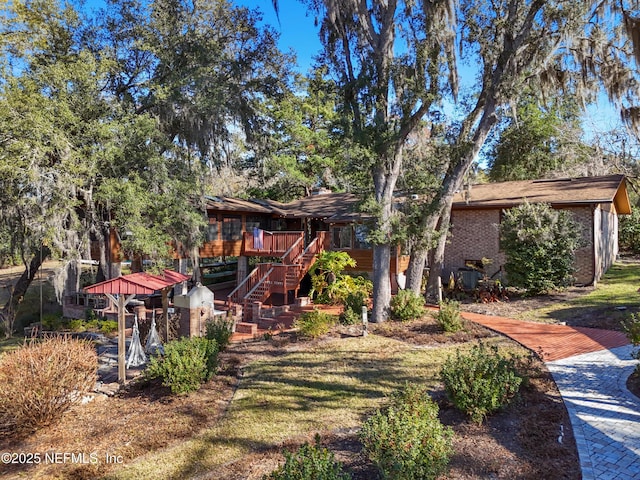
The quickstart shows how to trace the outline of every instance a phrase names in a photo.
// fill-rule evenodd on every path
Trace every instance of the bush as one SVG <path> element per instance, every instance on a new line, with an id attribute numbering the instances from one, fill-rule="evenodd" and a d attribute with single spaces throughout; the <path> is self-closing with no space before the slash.
<path id="1" fill-rule="evenodd" d="M 105 320 L 101 322 L 100 323 L 100 332 L 104 334 L 108 334 L 110 333 L 117 332 L 118 328 L 118 322 L 113 320 Z"/>
<path id="2" fill-rule="evenodd" d="M 79 319 L 73 319 L 69 321 L 68 327 L 71 331 L 76 332 L 84 332 L 87 328 L 84 321 Z"/>
<path id="3" fill-rule="evenodd" d="M 340 322 L 345 325 L 353 325 L 361 322 L 362 312 L 362 307 L 367 305 L 368 295 L 366 291 L 357 291 L 355 292 L 350 292 L 346 297 L 344 303 L 344 310 L 340 317 Z"/>
<path id="4" fill-rule="evenodd" d="M 297 452 L 284 452 L 285 458 L 285 464 L 274 471 L 269 475 L 264 475 L 263 480 L 348 480 L 352 477 L 343 471 L 342 465 L 336 461 L 332 452 L 320 445 L 319 436 L 316 436 L 316 445 L 305 444 L 299 448 Z"/>
<path id="5" fill-rule="evenodd" d="M 487 415 L 493 413 L 508 403 L 518 391 L 523 379 L 517 374 L 514 360 L 499 353 L 497 347 L 493 346 L 488 350 L 482 343 L 473 347 L 469 354 L 463 354 L 458 350 L 455 357 L 448 357 L 441 371 L 441 378 L 444 383 L 447 396 L 457 408 L 469 416 L 474 422 L 481 423 Z"/>
<path id="6" fill-rule="evenodd" d="M 39 341 L 34 340 L 17 350 L 4 354 L 0 359 L 0 430 L 9 433 L 20 431 L 31 431 L 39 427 L 53 423 L 75 402 L 81 399 L 83 394 L 92 390 L 96 383 L 97 360 L 96 351 L 90 343 L 61 337 L 54 337 Z"/>
<path id="7" fill-rule="evenodd" d="M 633 346 L 637 347 L 640 346 L 640 318 L 635 314 L 631 314 L 629 318 L 622 322 L 622 328 L 627 337 Z M 631 354 L 634 359 L 640 360 L 640 349 L 635 349 Z M 636 372 L 640 373 L 640 363 L 636 367 Z"/>
<path id="8" fill-rule="evenodd" d="M 439 311 L 433 315 L 439 325 L 445 332 L 454 333 L 463 329 L 464 323 L 460 311 L 459 302 L 449 300 L 445 300 L 439 304 Z"/>
<path id="9" fill-rule="evenodd" d="M 165 353 L 163 357 L 152 357 L 146 370 L 147 379 L 161 379 L 164 386 L 169 387 L 174 394 L 186 394 L 198 390 L 202 384 L 212 377 L 217 367 L 217 360 L 218 348 L 215 340 L 197 337 L 195 338 L 186 338 L 169 342 L 164 347 Z"/>
<path id="10" fill-rule="evenodd" d="M 424 300 L 421 296 L 417 295 L 410 290 L 400 290 L 391 300 L 391 315 L 392 319 L 402 321 L 408 321 L 417 319 L 422 317 L 425 313 L 424 304 Z"/>
<path id="11" fill-rule="evenodd" d="M 207 322 L 206 327 L 206 338 L 210 340 L 214 340 L 216 343 L 220 352 L 224 351 L 229 344 L 233 333 L 233 321 L 223 318 L 218 317 Z"/>
<path id="12" fill-rule="evenodd" d="M 312 310 L 314 311 L 305 312 L 295 321 L 294 326 L 298 329 L 302 337 L 317 338 L 329 332 L 332 327 L 336 324 L 336 317 L 320 311 L 317 309 Z"/>
<path id="13" fill-rule="evenodd" d="M 367 455 L 378 467 L 384 478 L 401 480 L 434 479 L 445 471 L 452 453 L 452 431 L 442 425 L 438 418 L 438 405 L 430 399 L 424 387 L 408 384 L 403 389 L 393 395 L 391 405 L 385 410 L 378 411 L 364 423 L 360 433 L 360 437 Z"/>
<path id="14" fill-rule="evenodd" d="M 49 331 L 57 331 L 62 329 L 64 324 L 62 316 L 55 314 L 46 314 L 43 316 L 42 323 L 43 329 Z"/>
<path id="15" fill-rule="evenodd" d="M 568 211 L 554 210 L 550 205 L 542 203 L 536 204 L 524 203 L 505 212 L 500 227 L 500 242 L 506 256 L 505 268 L 510 285 L 523 288 L 532 294 L 538 294 L 569 285 L 573 281 L 574 263 L 574 254 L 581 242 L 581 230 Z"/>

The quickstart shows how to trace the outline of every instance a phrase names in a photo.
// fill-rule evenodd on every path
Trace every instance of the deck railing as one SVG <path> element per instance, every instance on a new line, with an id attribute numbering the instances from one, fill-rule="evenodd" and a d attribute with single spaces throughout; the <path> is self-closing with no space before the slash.
<path id="1" fill-rule="evenodd" d="M 261 263 L 253 270 L 249 274 L 227 297 L 229 303 L 240 303 L 255 287 L 266 275 L 271 267 L 271 263 Z"/>
<path id="2" fill-rule="evenodd" d="M 258 243 L 252 232 L 243 232 L 244 255 L 251 256 L 267 256 L 282 257 L 298 240 L 304 237 L 304 232 L 271 232 L 263 231 L 262 240 L 262 245 L 256 244 Z"/>
<path id="3" fill-rule="evenodd" d="M 290 290 L 297 289 L 302 278 L 313 264 L 318 254 L 327 248 L 330 237 L 328 232 L 317 232 L 316 236 L 305 249 L 303 232 L 277 232 L 270 236 L 265 233 L 263 247 L 259 250 L 253 250 L 253 235 L 244 232 L 245 254 L 249 255 L 253 252 L 259 251 L 261 255 L 278 256 L 282 257 L 282 263 L 261 263 L 228 295 L 228 303 L 244 303 L 246 310 L 251 302 L 264 301 L 273 293 L 281 293 L 286 294 Z"/>
<path id="4" fill-rule="evenodd" d="M 295 263 L 298 258 L 304 251 L 304 240 L 301 235 L 294 243 L 282 256 L 282 263 L 285 265 L 291 265 Z"/>

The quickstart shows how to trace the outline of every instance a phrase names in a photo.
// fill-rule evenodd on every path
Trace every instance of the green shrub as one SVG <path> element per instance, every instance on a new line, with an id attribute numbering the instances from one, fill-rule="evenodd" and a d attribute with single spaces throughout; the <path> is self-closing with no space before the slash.
<path id="1" fill-rule="evenodd" d="M 118 322 L 113 320 L 103 320 L 100 324 L 100 332 L 106 334 L 112 333 L 118 331 Z"/>
<path id="2" fill-rule="evenodd" d="M 43 329 L 49 331 L 56 331 L 61 330 L 64 324 L 62 316 L 55 314 L 46 314 L 43 316 L 42 323 Z"/>
<path id="3" fill-rule="evenodd" d="M 417 385 L 407 384 L 404 389 L 392 395 L 391 405 L 387 409 L 378 411 L 365 422 L 359 435 L 368 458 L 378 466 L 383 478 L 401 480 L 434 479 L 445 471 L 452 453 L 452 431 L 439 422 L 437 404 L 431 400 L 425 388 Z"/>
<path id="4" fill-rule="evenodd" d="M 3 354 L 0 358 L 0 432 L 10 433 L 18 431 L 30 431 L 58 420 L 71 405 L 81 399 L 84 393 L 91 391 L 95 386 L 97 366 L 97 354 L 91 343 L 60 337 L 53 337 L 38 341 L 33 341 L 16 350 Z"/>
<path id="5" fill-rule="evenodd" d="M 85 327 L 90 330 L 91 329 L 98 330 L 100 327 L 100 322 L 96 317 L 96 319 L 85 321 Z"/>
<path id="6" fill-rule="evenodd" d="M 79 319 L 73 319 L 69 321 L 68 327 L 71 331 L 76 332 L 83 332 L 87 329 L 84 321 Z"/>
<path id="7" fill-rule="evenodd" d="M 445 332 L 454 333 L 463 329 L 464 323 L 460 311 L 459 301 L 445 300 L 440 303 L 438 312 L 433 315 L 439 325 Z"/>
<path id="8" fill-rule="evenodd" d="M 514 360 L 499 353 L 497 347 L 486 348 L 483 343 L 473 347 L 469 353 L 465 354 L 458 350 L 455 357 L 449 357 L 443 366 L 441 372 L 441 378 L 444 383 L 447 396 L 459 410 L 470 416 L 474 422 L 481 423 L 485 417 L 507 404 L 517 393 L 523 380 L 517 373 Z"/>
<path id="9" fill-rule="evenodd" d="M 310 297 L 317 295 L 318 302 L 323 303 L 333 303 L 333 293 L 340 291 L 333 285 L 342 278 L 342 271 L 347 267 L 355 267 L 356 262 L 347 252 L 339 251 L 323 251 L 317 257 L 315 262 L 310 270 L 312 287 Z"/>
<path id="10" fill-rule="evenodd" d="M 303 313 L 295 322 L 294 326 L 298 329 L 302 337 L 317 338 L 329 332 L 332 327 L 336 324 L 336 317 L 318 310 L 317 308 L 312 311 Z"/>
<path id="11" fill-rule="evenodd" d="M 88 323 L 98 319 L 97 313 L 96 313 L 94 309 L 90 308 L 86 308 L 88 309 L 85 309 L 85 321 Z"/>
<path id="12" fill-rule="evenodd" d="M 215 340 L 198 337 L 194 338 L 185 338 L 167 343 L 164 347 L 165 353 L 163 357 L 152 357 L 146 370 L 147 379 L 161 379 L 164 386 L 169 387 L 174 394 L 186 394 L 199 389 L 202 383 L 209 380 L 213 375 L 217 367 L 217 358 L 218 348 Z"/>
<path id="13" fill-rule="evenodd" d="M 574 261 L 574 254 L 581 242 L 581 231 L 578 225 L 573 219 L 571 212 L 553 209 L 550 205 L 542 203 L 534 204 L 524 203 L 505 212 L 500 225 L 500 242 L 506 256 L 505 268 L 509 285 L 526 289 L 528 293 L 537 294 L 569 285 L 573 281 Z"/>
<path id="14" fill-rule="evenodd" d="M 362 312 L 362 307 L 367 305 L 368 295 L 366 291 L 359 290 L 361 291 L 350 292 L 346 297 L 344 303 L 344 310 L 340 317 L 340 322 L 345 325 L 353 325 L 361 322 Z"/>
<path id="15" fill-rule="evenodd" d="M 424 304 L 424 300 L 421 296 L 417 295 L 410 290 L 400 290 L 391 300 L 391 315 L 392 319 L 402 321 L 408 321 L 417 319 L 422 317 L 425 311 Z"/>
<path id="16" fill-rule="evenodd" d="M 233 320 L 217 317 L 207 322 L 206 327 L 206 338 L 210 340 L 214 340 L 218 346 L 218 350 L 221 352 L 225 350 L 229 344 L 233 333 Z"/>
<path id="17" fill-rule="evenodd" d="M 350 480 L 351 476 L 348 473 L 344 472 L 341 464 L 335 460 L 333 453 L 320 445 L 319 436 L 316 436 L 316 445 L 310 445 L 306 443 L 299 448 L 296 452 L 284 452 L 285 458 L 285 464 L 274 471 L 270 474 L 263 477 L 263 480 Z"/>

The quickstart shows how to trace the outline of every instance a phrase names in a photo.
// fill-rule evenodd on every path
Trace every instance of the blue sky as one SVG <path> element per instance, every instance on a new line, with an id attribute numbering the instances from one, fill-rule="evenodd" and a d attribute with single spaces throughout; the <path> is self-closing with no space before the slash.
<path id="1" fill-rule="evenodd" d="M 319 52 L 321 46 L 318 36 L 318 29 L 314 24 L 314 17 L 307 13 L 307 7 L 297 0 L 279 0 L 279 22 L 274 9 L 272 0 L 234 0 L 235 4 L 259 9 L 263 14 L 264 23 L 270 25 L 280 34 L 279 46 L 282 51 L 294 50 L 298 60 L 298 68 L 301 73 L 307 73 L 313 62 L 313 56 Z"/>

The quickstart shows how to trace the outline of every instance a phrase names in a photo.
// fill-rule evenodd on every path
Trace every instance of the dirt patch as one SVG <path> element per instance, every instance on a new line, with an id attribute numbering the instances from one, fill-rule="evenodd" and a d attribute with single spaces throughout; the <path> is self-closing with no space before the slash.
<path id="1" fill-rule="evenodd" d="M 432 315 L 426 314 L 422 319 L 405 323 L 391 321 L 379 324 L 373 324 L 369 325 L 369 331 L 379 335 L 400 340 L 411 344 L 427 346 L 442 346 L 450 344 L 456 344 L 497 335 L 489 330 L 472 322 L 465 322 L 464 329 L 455 333 L 446 333 L 438 326 L 437 322 Z"/>
<path id="2" fill-rule="evenodd" d="M 636 369 L 628 379 L 627 382 L 627 387 L 631 393 L 640 399 L 640 369 Z"/>

